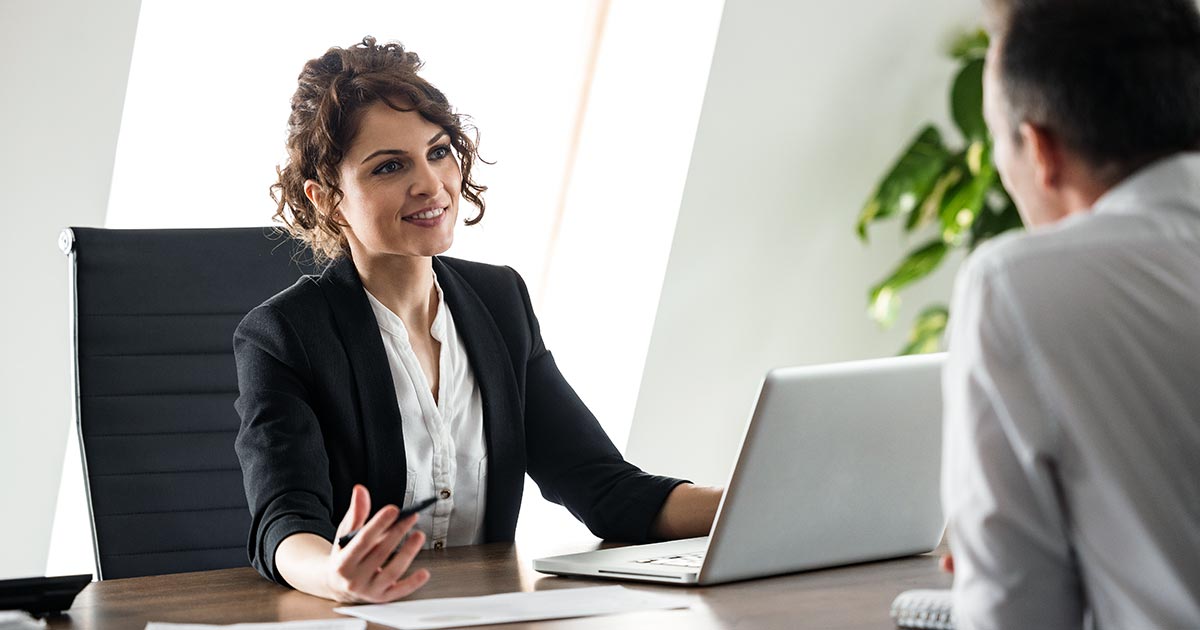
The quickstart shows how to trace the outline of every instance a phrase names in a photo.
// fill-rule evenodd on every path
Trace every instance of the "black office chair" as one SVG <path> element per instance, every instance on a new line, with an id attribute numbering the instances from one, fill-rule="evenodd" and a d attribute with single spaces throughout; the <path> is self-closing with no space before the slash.
<path id="1" fill-rule="evenodd" d="M 247 566 L 248 509 L 233 443 L 240 421 L 233 407 L 238 388 L 231 340 L 236 326 L 248 311 L 314 269 L 294 261 L 302 258 L 298 242 L 274 235 L 271 228 L 140 230 L 68 228 L 60 236 L 60 246 L 70 259 L 75 368 L 75 406 L 99 577 L 103 579 Z"/>

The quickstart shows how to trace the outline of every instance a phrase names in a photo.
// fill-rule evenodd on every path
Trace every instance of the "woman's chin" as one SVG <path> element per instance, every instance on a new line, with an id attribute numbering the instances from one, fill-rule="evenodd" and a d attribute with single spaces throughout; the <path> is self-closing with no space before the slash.
<path id="1" fill-rule="evenodd" d="M 365 245 L 358 248 L 351 246 L 351 255 L 360 260 L 384 257 L 400 256 L 405 257 L 431 257 L 443 254 L 449 250 L 453 242 L 452 237 L 435 241 L 416 243 L 409 242 L 395 245 L 382 243 L 375 247 Z"/>
<path id="2" fill-rule="evenodd" d="M 421 247 L 416 250 L 416 255 L 426 257 L 430 257 L 442 255 L 448 251 L 452 244 L 452 239 L 447 239 L 446 241 Z"/>
<path id="3" fill-rule="evenodd" d="M 453 243 L 453 232 L 451 232 L 437 243 L 432 243 L 428 250 L 430 252 L 426 255 L 434 256 L 443 254 L 449 250 Z"/>

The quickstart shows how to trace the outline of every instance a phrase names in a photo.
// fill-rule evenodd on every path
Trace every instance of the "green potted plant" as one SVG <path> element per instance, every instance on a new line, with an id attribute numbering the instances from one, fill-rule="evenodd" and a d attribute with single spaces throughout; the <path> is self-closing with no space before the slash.
<path id="1" fill-rule="evenodd" d="M 868 302 L 869 315 L 883 327 L 890 327 L 896 319 L 902 289 L 929 275 L 942 264 L 948 253 L 957 248 L 972 249 L 992 236 L 1022 226 L 1015 206 L 1004 188 L 992 162 L 992 143 L 982 114 L 982 74 L 989 37 L 981 30 L 961 36 L 953 45 L 949 54 L 961 64 L 950 88 L 950 111 L 963 143 L 956 148 L 948 145 L 936 125 L 925 124 L 879 183 L 858 215 L 857 230 L 860 240 L 868 243 L 868 228 L 872 223 L 895 218 L 902 221 L 906 237 L 922 239 L 884 279 L 870 288 Z M 901 355 L 939 351 L 949 314 L 946 304 L 927 305 L 916 317 Z"/>

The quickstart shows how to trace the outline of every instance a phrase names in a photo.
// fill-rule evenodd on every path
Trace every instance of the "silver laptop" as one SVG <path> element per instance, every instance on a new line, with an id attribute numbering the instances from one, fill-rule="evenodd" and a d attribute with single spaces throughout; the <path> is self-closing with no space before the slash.
<path id="1" fill-rule="evenodd" d="M 546 573 L 681 584 L 712 584 L 928 552 L 936 547 L 945 528 L 939 501 L 942 408 L 940 380 L 944 353 L 772 370 L 766 375 L 709 537 L 704 537 L 536 559 L 533 569 Z"/>

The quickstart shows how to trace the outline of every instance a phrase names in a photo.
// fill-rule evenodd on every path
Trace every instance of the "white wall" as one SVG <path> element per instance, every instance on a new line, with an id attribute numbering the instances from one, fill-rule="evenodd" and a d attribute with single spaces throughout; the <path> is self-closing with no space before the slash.
<path id="1" fill-rule="evenodd" d="M 0 104 L 0 187 L 4 192 L 4 237 L 0 252 L 0 267 L 5 271 L 5 307 L 0 310 L 0 463 L 0 540 L 6 541 L 0 554 L 0 577 L 43 575 L 71 414 L 67 263 L 55 244 L 60 230 L 68 225 L 103 225 L 122 106 L 140 0 L 1 0 L 0 9 L 0 82 L 5 88 Z"/>
<path id="2" fill-rule="evenodd" d="M 904 331 L 916 308 L 949 293 L 952 264 L 907 296 L 898 329 L 882 334 L 865 315 L 867 289 L 894 266 L 907 246 L 893 229 L 876 229 L 871 247 L 860 246 L 853 231 L 857 211 L 875 183 L 925 119 L 947 119 L 947 93 L 954 66 L 942 53 L 954 33 L 980 23 L 980 4 L 958 0 L 809 2 L 726 0 L 688 176 L 642 380 L 627 455 L 645 469 L 711 484 L 725 483 L 762 376 L 771 367 L 891 355 L 901 347 Z"/>

